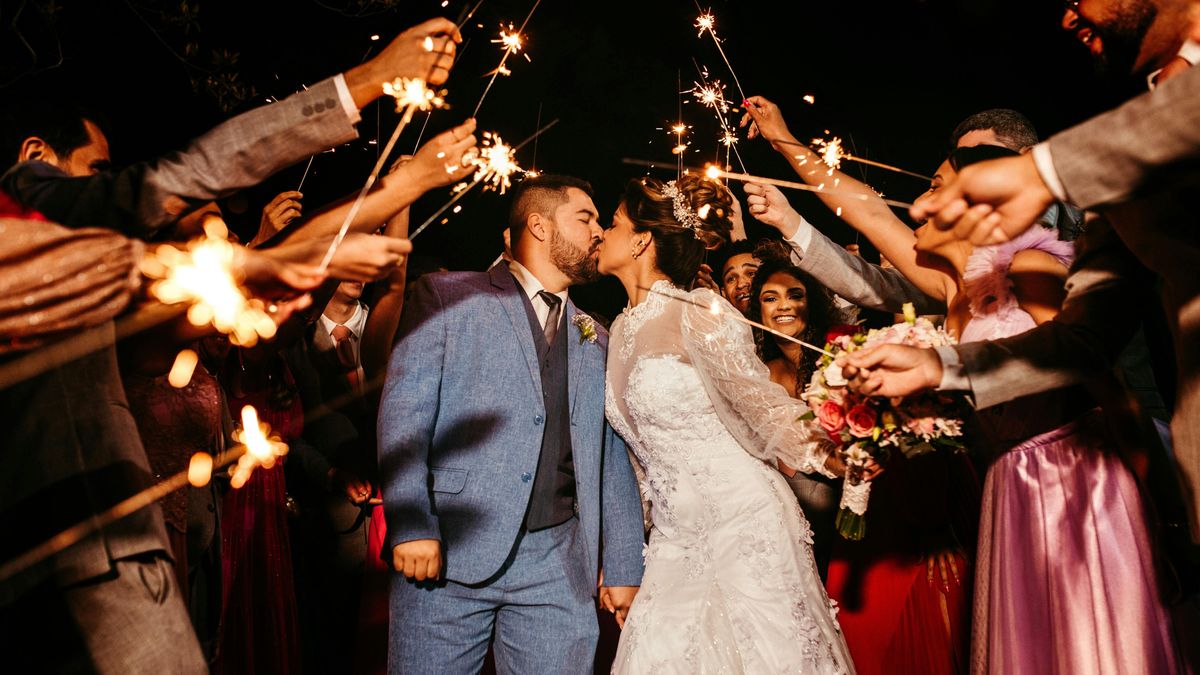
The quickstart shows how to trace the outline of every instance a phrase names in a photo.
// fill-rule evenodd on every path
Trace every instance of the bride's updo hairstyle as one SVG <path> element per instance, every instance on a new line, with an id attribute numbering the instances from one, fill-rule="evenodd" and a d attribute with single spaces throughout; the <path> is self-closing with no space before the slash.
<path id="1" fill-rule="evenodd" d="M 688 174 L 668 183 L 649 177 L 630 181 L 625 190 L 622 203 L 636 233 L 650 231 L 655 245 L 657 267 L 676 285 L 687 288 L 692 283 L 708 249 L 714 249 L 728 242 L 731 233 L 732 193 L 717 181 L 701 176 Z"/>

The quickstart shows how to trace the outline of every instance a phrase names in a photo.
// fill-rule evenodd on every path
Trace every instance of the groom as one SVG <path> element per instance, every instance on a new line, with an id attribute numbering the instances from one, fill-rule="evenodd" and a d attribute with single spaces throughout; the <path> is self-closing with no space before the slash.
<path id="1" fill-rule="evenodd" d="M 479 673 L 491 640 L 500 673 L 591 673 L 598 630 L 593 596 L 603 575 L 602 598 L 623 618 L 642 578 L 642 529 L 641 499 L 624 445 L 603 419 L 607 334 L 573 306 L 566 288 L 595 278 L 601 230 L 588 183 L 574 178 L 548 175 L 524 181 L 513 192 L 509 221 L 513 262 L 498 264 L 486 273 L 444 273 L 420 278 L 406 307 L 389 365 L 379 416 L 379 450 L 391 561 L 398 574 L 391 583 L 389 673 Z"/>

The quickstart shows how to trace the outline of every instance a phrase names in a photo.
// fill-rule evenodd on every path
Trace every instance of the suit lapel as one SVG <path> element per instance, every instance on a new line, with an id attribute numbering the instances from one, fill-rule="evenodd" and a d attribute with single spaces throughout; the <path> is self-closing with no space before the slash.
<path id="1" fill-rule="evenodd" d="M 489 273 L 493 286 L 499 290 L 497 297 L 507 313 L 527 364 L 535 392 L 539 401 L 542 397 L 541 377 L 538 367 L 538 357 L 531 333 L 529 319 L 521 295 L 521 291 L 506 262 L 503 262 L 494 266 Z"/>
<path id="2" fill-rule="evenodd" d="M 579 339 L 579 331 L 571 321 L 578 311 L 572 301 L 568 299 L 565 309 L 565 322 L 557 339 L 567 339 L 569 373 L 568 378 L 569 394 L 571 398 L 571 412 L 573 415 L 580 388 L 580 379 L 585 358 L 585 349 L 592 347 L 590 343 Z"/>

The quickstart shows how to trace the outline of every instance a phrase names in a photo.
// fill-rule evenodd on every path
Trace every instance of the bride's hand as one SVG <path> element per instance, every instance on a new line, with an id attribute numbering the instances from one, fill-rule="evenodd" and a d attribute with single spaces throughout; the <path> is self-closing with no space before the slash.
<path id="1" fill-rule="evenodd" d="M 846 472 L 846 465 L 839 451 L 833 451 L 827 456 L 824 466 L 830 472 L 839 476 L 844 476 Z M 872 481 L 884 472 L 884 467 L 871 458 L 865 465 L 863 469 L 863 479 L 866 481 Z"/>
<path id="2" fill-rule="evenodd" d="M 839 451 L 833 450 L 826 458 L 824 464 L 826 470 L 838 476 L 844 476 L 846 472 L 846 466 Z"/>

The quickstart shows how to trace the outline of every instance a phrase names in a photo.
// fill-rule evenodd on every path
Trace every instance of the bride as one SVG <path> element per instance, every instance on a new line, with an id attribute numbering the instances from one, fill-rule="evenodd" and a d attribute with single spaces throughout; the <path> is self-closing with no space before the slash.
<path id="1" fill-rule="evenodd" d="M 810 528 L 783 476 L 772 466 L 780 460 L 803 471 L 834 475 L 835 460 L 810 426 L 797 420 L 808 409 L 769 380 L 767 369 L 756 356 L 750 329 L 732 318 L 735 308 L 709 290 L 685 292 L 708 250 L 728 238 L 733 196 L 715 181 L 690 175 L 665 184 L 650 178 L 630 182 L 599 250 L 599 271 L 619 278 L 631 302 L 612 327 L 607 373 L 606 415 L 636 455 L 646 477 L 642 488 L 651 504 L 651 527 L 643 584 L 625 621 L 613 673 L 853 673 L 853 665 L 812 558 Z"/>

